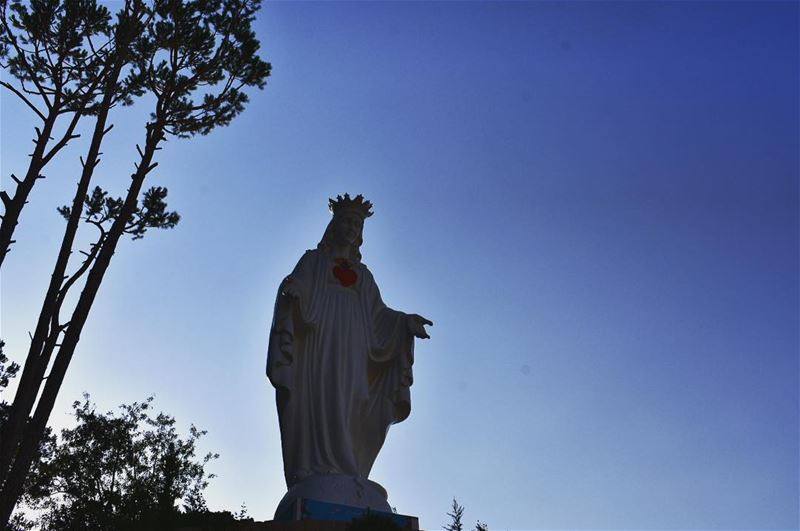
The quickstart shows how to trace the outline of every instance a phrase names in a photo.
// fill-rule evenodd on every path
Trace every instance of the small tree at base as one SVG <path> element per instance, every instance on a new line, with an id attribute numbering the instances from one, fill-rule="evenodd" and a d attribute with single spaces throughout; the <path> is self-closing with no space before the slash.
<path id="1" fill-rule="evenodd" d="M 73 403 L 74 428 L 62 430 L 57 442 L 53 439 L 49 450 L 32 471 L 23 500 L 26 506 L 42 514 L 35 523 L 43 529 L 82 529 L 88 531 L 112 529 L 170 529 L 175 527 L 181 512 L 176 503 L 181 503 L 185 512 L 204 504 L 202 492 L 214 474 L 206 474 L 205 465 L 219 456 L 210 453 L 200 457 L 195 456 L 197 440 L 206 433 L 192 426 L 187 438 L 180 437 L 176 431 L 174 418 L 162 413 L 152 414 L 152 398 L 120 407 L 120 414 L 98 412 L 87 394 L 84 399 Z"/>
<path id="2" fill-rule="evenodd" d="M 451 523 L 445 526 L 444 529 L 448 531 L 463 531 L 462 519 L 464 511 L 464 507 L 460 505 L 455 498 L 453 498 L 451 512 L 446 514 L 451 517 Z"/>
<path id="3" fill-rule="evenodd" d="M 451 510 L 452 511 L 446 514 L 451 518 L 451 522 L 444 526 L 445 531 L 463 531 L 463 525 L 462 520 L 464 513 L 464 507 L 458 503 L 456 499 L 453 498 Z M 488 525 L 478 520 L 475 527 L 474 531 L 489 531 Z"/>

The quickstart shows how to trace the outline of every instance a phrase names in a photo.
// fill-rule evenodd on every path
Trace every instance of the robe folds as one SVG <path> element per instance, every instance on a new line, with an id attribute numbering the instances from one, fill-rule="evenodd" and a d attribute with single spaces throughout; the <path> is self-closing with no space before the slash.
<path id="1" fill-rule="evenodd" d="M 333 272 L 337 264 L 325 250 L 308 250 L 279 288 L 271 330 L 267 364 L 267 375 L 276 391 L 286 483 L 289 488 L 305 478 L 313 475 L 340 474 L 367 478 L 391 424 L 403 421 L 410 414 L 410 388 L 412 384 L 413 337 L 407 328 L 407 314 L 388 308 L 382 301 L 378 287 L 366 266 L 360 263 L 349 264 L 357 275 L 354 283 L 343 281 L 339 271 Z M 291 352 L 285 354 L 280 347 L 280 338 L 283 333 L 290 334 L 293 342 Z M 283 294 L 289 283 L 297 297 Z"/>

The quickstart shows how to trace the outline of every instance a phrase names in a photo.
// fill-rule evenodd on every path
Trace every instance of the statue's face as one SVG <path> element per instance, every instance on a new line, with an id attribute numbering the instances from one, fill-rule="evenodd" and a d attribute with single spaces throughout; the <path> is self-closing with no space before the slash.
<path id="1" fill-rule="evenodd" d="M 363 228 L 363 220 L 359 215 L 349 212 L 343 212 L 334 217 L 334 238 L 339 245 L 351 245 L 355 243 L 361 235 Z"/>

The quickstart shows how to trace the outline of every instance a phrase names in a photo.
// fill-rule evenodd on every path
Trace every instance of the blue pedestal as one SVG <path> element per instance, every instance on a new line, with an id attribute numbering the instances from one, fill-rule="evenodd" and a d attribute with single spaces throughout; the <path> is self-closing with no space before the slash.
<path id="1" fill-rule="evenodd" d="M 369 509 L 355 507 L 307 499 L 296 499 L 287 510 L 275 516 L 275 521 L 287 521 L 308 520 L 349 522 L 356 518 L 363 516 Z M 380 511 L 370 511 L 373 513 L 390 519 L 397 523 L 401 528 L 415 531 L 419 529 L 418 517 Z"/>

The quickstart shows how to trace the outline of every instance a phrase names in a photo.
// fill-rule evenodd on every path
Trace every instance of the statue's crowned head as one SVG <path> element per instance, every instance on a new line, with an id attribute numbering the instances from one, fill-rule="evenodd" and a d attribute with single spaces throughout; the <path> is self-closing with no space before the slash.
<path id="1" fill-rule="evenodd" d="M 334 218 L 338 215 L 347 212 L 351 212 L 361 217 L 362 221 L 374 213 L 370 211 L 372 204 L 369 200 L 365 200 L 361 194 L 357 195 L 354 199 L 350 198 L 349 194 L 345 193 L 344 196 L 338 195 L 336 199 L 329 199 L 329 209 L 332 213 Z"/>
<path id="2" fill-rule="evenodd" d="M 330 251 L 334 248 L 347 247 L 349 256 L 345 257 L 357 262 L 361 260 L 360 246 L 363 242 L 362 233 L 363 223 L 366 218 L 372 216 L 372 203 L 359 194 L 353 199 L 346 193 L 343 198 L 340 194 L 336 199 L 329 199 L 329 208 L 333 215 L 317 248 Z"/>

